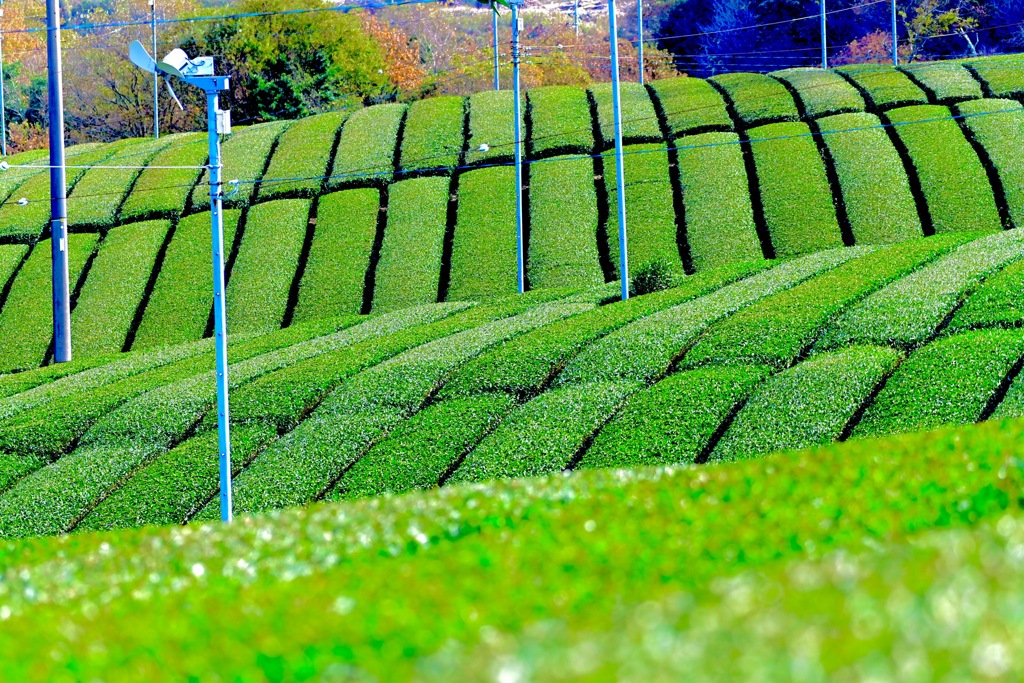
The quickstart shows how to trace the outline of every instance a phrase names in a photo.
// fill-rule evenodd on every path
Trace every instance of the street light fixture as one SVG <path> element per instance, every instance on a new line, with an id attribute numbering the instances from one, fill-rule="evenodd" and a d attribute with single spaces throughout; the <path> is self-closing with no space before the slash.
<path id="1" fill-rule="evenodd" d="M 220 140 L 220 134 L 230 134 L 230 112 L 219 110 L 219 93 L 229 89 L 229 77 L 214 75 L 214 57 L 199 57 L 192 59 L 181 49 L 172 50 L 158 64 L 139 41 L 134 41 L 130 47 L 129 54 L 131 61 L 142 70 L 158 75 L 173 76 L 206 92 L 208 112 L 209 166 L 213 270 L 217 397 L 218 401 L 218 426 L 220 461 L 220 495 L 222 521 L 230 522 L 233 514 L 232 497 L 229 402 L 225 286 L 223 221 Z"/>

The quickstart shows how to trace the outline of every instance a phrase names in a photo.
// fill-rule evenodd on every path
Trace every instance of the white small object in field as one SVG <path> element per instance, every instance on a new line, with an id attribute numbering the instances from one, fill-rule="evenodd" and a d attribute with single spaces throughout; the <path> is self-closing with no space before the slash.
<path id="1" fill-rule="evenodd" d="M 479 146 L 478 151 L 482 153 L 485 153 L 489 151 L 489 147 L 490 146 L 485 143 Z"/>
<path id="2" fill-rule="evenodd" d="M 27 198 L 23 197 L 19 199 L 17 203 L 21 206 L 25 206 L 28 205 L 29 201 Z"/>
<path id="3" fill-rule="evenodd" d="M 5 171 L 9 169 L 9 165 L 7 161 L 3 161 L 1 162 L 0 163 L 0 170 Z"/>

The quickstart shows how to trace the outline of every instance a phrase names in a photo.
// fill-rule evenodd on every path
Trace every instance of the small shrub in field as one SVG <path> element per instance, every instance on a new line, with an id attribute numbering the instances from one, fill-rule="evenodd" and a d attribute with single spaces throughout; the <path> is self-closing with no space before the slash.
<path id="1" fill-rule="evenodd" d="M 982 89 L 978 82 L 963 65 L 953 62 L 934 62 L 930 63 L 910 64 L 901 69 L 909 73 L 924 85 L 934 96 L 941 103 L 949 104 L 967 100 L 979 99 L 983 97 Z"/>
<path id="2" fill-rule="evenodd" d="M 329 112 L 297 120 L 282 133 L 258 191 L 259 200 L 265 200 L 288 196 L 312 197 L 320 193 L 331 165 L 331 156 L 338 130 L 349 115 L 345 112 Z"/>
<path id="3" fill-rule="evenodd" d="M 1006 199 L 1011 220 L 1016 227 L 1024 227 L 1024 162 L 1020 153 L 1024 140 L 1024 106 L 1015 101 L 1002 99 L 981 99 L 963 103 L 958 107 L 960 114 L 965 117 L 964 122 L 979 143 L 983 146 L 996 170 Z"/>
<path id="4" fill-rule="evenodd" d="M 630 295 L 637 296 L 653 293 L 674 287 L 679 283 L 680 278 L 674 265 L 663 259 L 656 259 L 642 264 L 633 273 L 630 286 Z"/>
<path id="5" fill-rule="evenodd" d="M 848 75 L 870 98 L 876 107 L 884 109 L 909 105 L 927 104 L 928 100 L 926 94 L 903 73 L 890 66 L 869 64 L 840 67 L 838 71 Z"/>
<path id="6" fill-rule="evenodd" d="M 528 144 L 529 156 L 536 158 L 571 153 L 591 153 L 595 145 L 592 129 L 592 120 L 589 102 L 585 90 L 572 86 L 547 86 L 527 91 L 527 114 L 532 124 Z"/>
<path id="7" fill-rule="evenodd" d="M 459 178 L 459 196 L 456 225 L 453 237 L 449 285 L 447 296 L 448 301 L 472 300 L 516 293 L 517 289 L 516 275 L 515 204 L 514 194 L 508 190 L 514 186 L 515 171 L 510 167 L 491 167 L 464 172 Z"/>
<path id="8" fill-rule="evenodd" d="M 653 103 L 645 87 L 637 83 L 625 82 L 620 84 L 621 118 L 623 141 L 627 143 L 659 142 L 663 139 Z M 605 149 L 614 147 L 614 127 L 611 83 L 598 83 L 589 88 L 590 95 L 597 104 L 597 113 L 601 146 Z"/>
<path id="9" fill-rule="evenodd" d="M 410 105 L 407 116 L 402 139 L 399 166 L 404 173 L 428 170 L 449 170 L 458 164 L 463 147 L 464 101 L 461 97 L 448 96 L 424 99 Z"/>
<path id="10" fill-rule="evenodd" d="M 407 109 L 406 104 L 385 104 L 365 108 L 356 112 L 346 121 L 327 183 L 327 190 L 331 191 L 350 186 L 379 186 L 390 182 L 393 176 L 395 155 L 399 130 Z"/>

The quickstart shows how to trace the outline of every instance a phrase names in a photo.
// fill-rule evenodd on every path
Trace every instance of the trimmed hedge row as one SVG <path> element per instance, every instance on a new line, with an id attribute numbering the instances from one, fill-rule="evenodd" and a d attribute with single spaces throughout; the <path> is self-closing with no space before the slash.
<path id="1" fill-rule="evenodd" d="M 594 150 L 595 144 L 590 106 L 586 91 L 575 86 L 545 86 L 527 91 L 526 115 L 530 124 L 530 132 L 527 147 L 531 159 L 561 154 L 578 153 L 589 154 Z"/>
<path id="2" fill-rule="evenodd" d="M 980 160 L 945 106 L 917 106 L 902 108 L 889 112 L 889 116 L 917 171 L 936 232 L 987 230 L 998 230 L 1002 227 L 989 180 Z"/>
<path id="3" fill-rule="evenodd" d="M 70 227 L 82 229 L 111 227 L 117 224 L 119 210 L 140 172 L 156 156 L 165 149 L 177 144 L 184 135 L 179 134 L 153 139 L 143 139 L 124 144 L 101 165 L 111 168 L 92 168 L 85 172 L 68 196 L 68 223 Z M 112 168 L 115 166 L 124 166 L 127 168 Z"/>
<path id="4" fill-rule="evenodd" d="M 1012 97 L 1024 94 L 1024 78 L 1021 73 L 1022 62 L 1018 55 L 995 57 L 983 59 L 966 61 L 965 64 L 975 71 L 985 83 L 993 97 Z"/>
<path id="5" fill-rule="evenodd" d="M 176 219 L 186 209 L 186 203 L 208 160 L 208 144 L 206 134 L 193 133 L 184 136 L 152 158 L 148 166 L 155 167 L 179 166 L 192 168 L 147 168 L 141 172 L 119 213 L 118 222 L 140 221 L 156 218 Z"/>
<path id="6" fill-rule="evenodd" d="M 451 314 L 464 307 L 442 305 L 406 311 L 381 317 L 340 334 L 312 341 L 299 355 L 286 350 L 269 366 L 285 364 L 283 368 L 263 375 L 232 392 L 233 473 L 237 475 L 250 460 L 280 432 L 291 428 L 332 388 L 345 377 L 396 352 L 401 338 L 410 344 L 427 329 L 435 329 L 452 319 Z M 158 523 L 181 523 L 191 518 L 215 495 L 219 484 L 216 458 L 209 458 L 210 445 L 216 454 L 216 410 L 211 407 L 198 429 L 199 434 L 171 450 L 156 457 L 104 502 L 86 520 L 83 526 L 90 528 L 110 528 Z M 204 452 L 207 459 L 201 464 L 192 465 Z"/>
<path id="7" fill-rule="evenodd" d="M 510 167 L 492 167 L 475 170 L 461 174 L 458 179 L 459 198 L 457 220 L 452 240 L 451 264 L 447 300 L 472 300 L 515 293 L 517 289 L 516 275 L 515 200 L 512 190 L 515 185 L 515 170 Z"/>
<path id="8" fill-rule="evenodd" d="M 543 302 L 543 298 L 527 294 L 516 298 L 525 300 L 507 300 L 493 305 L 448 304 L 427 306 L 386 315 L 381 320 L 405 320 L 408 315 L 415 316 L 416 325 L 401 329 L 390 323 L 395 331 L 338 350 L 325 353 L 264 376 L 235 392 L 232 397 L 232 421 L 241 424 L 259 422 L 273 425 L 280 434 L 294 429 L 308 412 L 315 408 L 324 397 L 346 378 L 417 346 L 522 312 L 532 303 Z M 216 413 L 210 412 L 205 416 L 204 427 L 212 430 L 216 425 Z M 552 297 L 552 292 L 545 292 L 543 296 Z"/>
<path id="9" fill-rule="evenodd" d="M 747 174 L 738 135 L 734 133 L 717 133 L 713 132 L 679 138 L 674 142 L 677 149 L 679 172 L 685 208 L 686 238 L 689 246 L 694 268 L 698 271 L 739 261 L 760 258 L 762 254 L 754 220 Z"/>
<path id="10" fill-rule="evenodd" d="M 75 352 L 85 356 L 115 353 L 123 349 L 137 310 L 144 296 L 150 275 L 154 269 L 158 253 L 166 239 L 171 223 L 165 219 L 120 226 L 109 231 L 100 246 L 72 314 L 72 332 Z"/>
<path id="11" fill-rule="evenodd" d="M 641 388 L 643 384 L 624 382 L 598 382 L 563 387 L 546 392 L 512 412 L 489 436 L 485 437 L 454 472 L 449 480 L 452 484 L 482 481 L 500 478 L 534 476 L 558 472 L 570 465 L 573 458 L 632 393 Z"/>
<path id="12" fill-rule="evenodd" d="M 759 366 L 732 366 L 705 368 L 677 373 L 634 395 L 626 406 L 598 434 L 576 469 L 612 467 L 662 466 L 695 462 L 704 454 L 713 436 L 730 415 L 771 372 L 770 368 Z"/>
<path id="13" fill-rule="evenodd" d="M 239 180 L 238 192 L 231 194 L 231 185 L 225 183 L 223 203 L 224 207 L 243 208 L 249 206 L 255 196 L 267 162 L 274 144 L 291 125 L 292 121 L 271 121 L 246 128 L 230 135 L 221 147 L 220 158 L 224 166 L 220 176 L 223 182 L 228 183 L 232 180 Z M 191 205 L 195 211 L 210 211 L 210 175 L 204 171 L 191 195 Z"/>
<path id="14" fill-rule="evenodd" d="M 850 112 L 862 112 L 865 108 L 864 98 L 850 83 L 837 73 L 816 68 L 793 68 L 771 73 L 771 75 L 786 82 L 796 91 L 800 98 L 807 116 L 813 118 Z"/>
<path id="15" fill-rule="evenodd" d="M 1019 327 L 1024 321 L 1024 261 L 1018 261 L 1011 264 L 998 273 L 986 279 L 982 286 L 970 294 L 962 306 L 958 308 L 949 326 L 950 331 L 964 331 L 972 329 L 997 326 L 1004 327 Z"/>
<path id="16" fill-rule="evenodd" d="M 340 386 L 300 426 L 262 453 L 235 481 L 236 512 L 247 513 L 305 503 L 322 495 L 342 473 L 374 443 L 384 437 L 400 422 L 419 410 L 423 402 L 460 365 L 493 345 L 540 326 L 589 310 L 593 305 L 575 304 L 549 304 L 535 307 L 512 317 L 485 324 L 420 346 L 362 372 Z M 201 517 L 215 512 L 208 508 Z"/>
<path id="17" fill-rule="evenodd" d="M 852 433 L 856 438 L 932 429 L 947 424 L 963 424 L 978 420 L 984 408 L 1006 376 L 1024 354 L 1024 334 L 1019 330 L 981 330 L 947 337 L 925 347 L 913 354 L 888 381 Z"/>
<path id="18" fill-rule="evenodd" d="M 362 309 L 365 280 L 372 253 L 380 210 L 380 191 L 375 188 L 360 188 L 333 193 L 320 198 L 318 205 L 315 232 L 299 291 L 299 297 L 293 320 L 297 321 L 359 313 Z"/>
<path id="19" fill-rule="evenodd" d="M 652 101 L 645 87 L 637 82 L 620 83 L 620 105 L 623 143 L 661 142 L 663 139 L 658 118 Z M 614 124 L 611 82 L 593 84 L 588 91 L 596 106 L 598 125 L 599 141 L 601 149 L 608 149 L 614 147 Z"/>
<path id="20" fill-rule="evenodd" d="M 345 187 L 363 185 L 384 185 L 392 180 L 399 132 L 407 110 L 407 105 L 395 103 L 368 107 L 356 112 L 345 122 L 326 189 L 331 191 Z"/>
<path id="21" fill-rule="evenodd" d="M 273 146 L 281 135 L 292 123 L 291 121 L 274 121 L 251 126 L 231 135 L 222 147 L 222 159 L 224 166 L 222 173 L 222 179 L 226 184 L 233 180 L 239 180 L 238 192 L 231 194 L 231 185 L 225 185 L 224 206 L 240 208 L 248 206 L 255 195 Z M 204 171 L 191 196 L 191 203 L 194 210 L 199 211 L 210 210 L 208 173 Z"/>
<path id="22" fill-rule="evenodd" d="M 1024 417 L 1024 381 L 1018 373 L 1003 400 L 996 409 L 992 416 L 993 419 L 1019 418 Z"/>
<path id="23" fill-rule="evenodd" d="M 984 147 L 992 164 L 998 173 L 1002 189 L 1005 195 L 1011 220 L 1018 227 L 1024 227 L 1024 163 L 1019 152 L 1024 142 L 1024 106 L 1014 100 L 996 99 L 965 102 L 958 107 L 959 113 L 965 116 L 964 122 L 978 142 Z"/>
<path id="24" fill-rule="evenodd" d="M 681 275 L 683 268 L 677 238 L 677 230 L 672 187 L 669 173 L 668 156 L 663 145 L 635 145 L 626 147 L 624 159 L 628 252 L 631 274 L 647 263 L 658 260 L 666 262 Z M 604 176 L 608 205 L 607 240 L 609 255 L 616 274 L 615 279 L 619 279 L 619 234 L 617 206 L 616 161 L 612 154 L 604 156 Z"/>
<path id="25" fill-rule="evenodd" d="M 836 70 L 848 76 L 870 97 L 875 107 L 885 110 L 896 107 L 929 103 L 927 95 L 903 73 L 891 66 L 876 64 L 861 64 L 841 67 Z"/>
<path id="26" fill-rule="evenodd" d="M 496 313 L 500 317 L 501 308 L 474 306 L 467 304 L 446 304 L 419 307 L 381 316 L 377 335 L 334 350 L 328 350 L 265 375 L 243 387 L 232 396 L 232 423 L 242 425 L 260 423 L 269 425 L 282 434 L 294 429 L 321 400 L 344 380 L 359 372 L 419 345 L 431 342 L 441 337 L 460 332 L 474 325 L 492 321 Z M 216 430 L 218 415 L 212 410 L 204 416 L 203 429 Z"/>
<path id="27" fill-rule="evenodd" d="M 144 349 L 196 340 L 204 335 L 212 308 L 213 292 L 210 212 L 189 215 L 179 222 L 168 248 L 131 349 Z M 240 210 L 228 209 L 223 212 L 224 243 L 227 250 L 233 242 L 240 217 Z M 227 253 L 221 257 L 227 260 Z"/>
<path id="28" fill-rule="evenodd" d="M 599 217 L 594 181 L 594 164 L 591 159 L 568 157 L 530 165 L 530 229 L 528 269 L 530 287 L 585 287 L 598 285 L 605 281 L 599 260 L 597 235 Z"/>
<path id="29" fill-rule="evenodd" d="M 91 427 L 75 451 L 24 479 L 0 498 L 0 511 L 4 512 L 0 525 L 0 538 L 66 531 L 131 473 L 183 439 L 216 401 L 215 373 L 205 373 L 159 387 L 123 404 Z M 278 334 L 276 341 L 293 343 L 233 364 L 229 376 L 231 388 L 235 389 L 261 376 L 290 365 L 415 323 L 416 313 L 405 312 L 386 318 L 378 318 L 327 336 L 296 343 L 295 335 Z M 45 509 L 45 515 L 26 515 L 14 512 L 25 507 Z M 346 319 L 348 324 L 358 322 L 357 316 Z"/>
<path id="30" fill-rule="evenodd" d="M 52 337 L 51 278 L 51 240 L 43 240 L 38 242 L 16 277 L 0 315 L 0 339 L 4 339 L 3 352 L 0 356 L 0 372 L 8 372 L 36 367 L 42 363 Z M 69 274 L 72 290 L 98 241 L 98 234 L 85 235 L 73 234 L 68 237 Z"/>
<path id="31" fill-rule="evenodd" d="M 515 400 L 506 394 L 490 393 L 444 401 L 430 406 L 395 428 L 389 436 L 373 447 L 353 465 L 332 495 L 334 500 L 379 496 L 435 487 L 450 468 L 456 465 L 486 434 L 490 433 L 515 406 Z"/>
<path id="32" fill-rule="evenodd" d="M 831 190 L 823 162 L 806 123 L 777 123 L 750 130 L 751 146 L 758 174 L 765 219 L 777 256 L 786 257 L 839 246 L 843 244 Z"/>
<path id="33" fill-rule="evenodd" d="M 282 133 L 258 190 L 257 196 L 261 201 L 290 196 L 311 197 L 319 194 L 328 176 L 338 132 L 348 117 L 348 112 L 337 111 L 304 118 L 295 122 Z"/>
<path id="34" fill-rule="evenodd" d="M 26 410 L 23 405 L 19 415 L 6 421 L 0 431 L 0 440 L 5 451 L 27 455 L 43 455 L 53 458 L 59 457 L 99 421 L 104 420 L 118 424 L 125 423 L 120 417 L 113 416 L 111 412 L 136 399 L 136 404 L 145 407 L 151 405 L 151 398 L 142 395 L 158 388 L 161 392 L 155 398 L 171 395 L 205 382 L 212 386 L 212 359 L 209 354 L 211 343 L 190 345 L 190 351 L 177 358 L 170 354 L 157 354 L 165 361 L 130 373 L 122 372 L 108 381 L 76 392 L 62 392 Z M 228 353 L 232 363 L 230 379 L 233 384 L 239 384 L 254 363 L 258 368 L 284 354 L 286 360 L 308 350 L 306 346 L 300 345 L 274 356 L 266 356 L 270 352 L 316 337 L 331 335 L 338 329 L 359 322 L 357 317 L 329 322 L 321 321 L 315 325 L 295 326 L 287 330 L 231 346 Z M 162 414 L 158 412 L 153 428 L 170 419 L 170 413 Z M 139 429 L 152 426 L 144 421 L 138 421 L 127 425 Z M 247 365 L 242 362 L 259 356 L 265 356 Z M 204 400 L 202 392 L 196 390 L 196 400 Z M 323 341 L 321 345 L 335 341 L 333 336 Z"/>
<path id="35" fill-rule="evenodd" d="M 440 169 L 449 171 L 458 164 L 463 148 L 463 132 L 465 112 L 465 102 L 462 97 L 446 96 L 419 100 L 409 106 L 401 143 L 399 167 L 404 173 Z"/>
<path id="36" fill-rule="evenodd" d="M 605 306 L 518 337 L 466 364 L 450 380 L 441 391 L 441 397 L 451 397 L 498 391 L 513 394 L 524 400 L 538 393 L 581 350 L 591 343 L 631 322 L 711 292 L 732 282 L 754 274 L 768 267 L 768 262 L 737 263 L 720 269 L 706 271 L 685 279 L 679 287 L 647 295 L 634 297 L 613 306 Z"/>
<path id="37" fill-rule="evenodd" d="M 10 169 L 4 173 L 3 182 L 0 186 L 0 194 L 7 191 L 7 186 L 12 185 L 6 178 L 7 173 L 20 172 L 21 179 L 16 182 L 20 185 L 5 203 L 0 204 L 0 237 L 7 237 L 26 242 L 34 241 L 47 230 L 50 219 L 50 180 L 49 173 L 34 169 L 26 181 L 23 175 L 31 169 Z M 84 166 L 102 163 L 120 148 L 128 141 L 118 142 L 101 146 L 97 149 L 90 145 L 82 145 L 85 149 L 76 154 L 71 152 L 73 148 L 67 149 L 67 163 L 73 166 Z M 87 169 L 70 167 L 66 169 L 66 188 L 69 193 Z M 16 202 L 23 198 L 30 202 L 24 207 Z"/>
<path id="38" fill-rule="evenodd" d="M 75 531 L 98 531 L 154 525 L 181 525 L 193 516 L 219 489 L 218 432 L 212 431 L 192 438 L 151 461 L 87 513 Z M 232 466 L 233 475 L 240 472 L 244 464 L 276 436 L 274 431 L 262 425 L 232 428 L 231 434 Z"/>
<path id="39" fill-rule="evenodd" d="M 853 235 L 857 244 L 885 244 L 922 236 L 922 225 L 908 179 L 900 156 L 884 130 L 872 127 L 880 125 L 879 118 L 871 114 L 855 113 L 822 118 L 818 123 L 833 159 Z"/>
<path id="40" fill-rule="evenodd" d="M 760 456 L 778 451 L 830 444 L 837 440 L 850 420 L 870 396 L 878 384 L 894 370 L 902 358 L 899 352 L 883 347 L 853 347 L 833 353 L 816 356 L 767 381 L 741 410 L 710 456 L 711 461 L 730 461 Z"/>
<path id="41" fill-rule="evenodd" d="M 0 392 L 6 396 L 0 403 L 0 421 L 6 422 L 11 417 L 49 402 L 117 382 L 160 366 L 210 351 L 212 347 L 208 340 L 158 349 L 153 351 L 86 358 L 78 357 L 70 363 L 55 364 L 0 377 Z M 14 394 L 13 389 L 27 384 L 23 393 Z M 234 346 L 229 339 L 229 349 Z"/>
<path id="42" fill-rule="evenodd" d="M 27 252 L 29 247 L 25 245 L 15 244 L 9 245 L 0 245 L 0 292 L 9 283 L 16 270 L 23 260 Z M 0 301 L 1 308 L 4 301 Z"/>
<path id="43" fill-rule="evenodd" d="M 44 150 L 33 150 L 11 156 L 5 160 L 13 167 L 0 174 L 0 202 L 7 203 L 11 201 L 15 202 L 21 197 L 15 197 L 14 193 L 28 181 L 39 175 L 43 175 L 48 180 L 49 174 L 43 172 L 47 169 L 38 166 L 18 167 L 22 165 L 43 164 L 49 164 L 48 152 Z M 46 183 L 47 194 L 40 195 L 40 199 L 48 198 L 48 182 Z"/>
<path id="44" fill-rule="evenodd" d="M 395 183 L 389 187 L 388 217 L 377 268 L 372 311 L 385 312 L 409 306 L 437 301 L 444 238 L 446 230 L 450 180 L 446 177 L 423 177 Z"/>
<path id="45" fill-rule="evenodd" d="M 873 294 L 841 316 L 824 331 L 818 343 L 818 348 L 828 349 L 850 344 L 881 344 L 907 348 L 918 345 L 931 337 L 964 295 L 990 273 L 1020 258 L 1024 232 L 1009 231 L 981 238 L 964 245 L 932 264 L 893 283 Z"/>
<path id="46" fill-rule="evenodd" d="M 679 77 L 652 81 L 651 88 L 658 103 L 670 137 L 691 133 L 732 130 L 733 124 L 724 101 L 720 93 L 706 81 L 697 78 Z"/>
<path id="47" fill-rule="evenodd" d="M 694 300 L 643 318 L 609 334 L 576 356 L 555 381 L 556 386 L 575 383 L 629 381 L 651 381 L 661 376 L 710 325 L 761 299 L 795 286 L 812 277 L 837 266 L 862 254 L 864 249 L 841 249 L 821 252 L 782 263 L 768 270 Z"/>
<path id="48" fill-rule="evenodd" d="M 791 94 L 781 83 L 767 75 L 752 73 L 729 73 L 716 76 L 710 79 L 724 89 L 732 100 L 735 112 L 746 126 L 755 126 L 770 123 L 799 121 L 799 113 Z"/>
<path id="49" fill-rule="evenodd" d="M 941 239 L 915 240 L 898 245 L 865 253 L 865 247 L 856 248 L 861 257 L 837 267 L 809 281 L 763 300 L 730 317 L 714 327 L 694 346 L 684 359 L 688 366 L 716 363 L 747 363 L 768 364 L 780 369 L 787 367 L 814 344 L 823 327 L 850 306 L 864 297 L 915 270 L 965 241 L 960 235 Z"/>
<path id="50" fill-rule="evenodd" d="M 512 90 L 486 91 L 473 94 L 469 99 L 469 138 L 466 159 L 467 163 L 487 162 L 492 163 L 511 161 L 514 157 L 514 106 Z M 487 150 L 480 150 L 483 145 L 487 146 Z"/>
<path id="51" fill-rule="evenodd" d="M 248 211 L 242 240 L 227 288 L 227 310 L 229 330 L 248 333 L 267 332 L 280 328 L 285 315 L 291 286 L 305 239 L 310 209 L 310 199 L 289 199 L 256 205 Z"/>
<path id="52" fill-rule="evenodd" d="M 933 63 L 913 64 L 901 67 L 902 71 L 909 73 L 927 89 L 937 102 L 951 104 L 966 100 L 981 99 L 984 95 L 978 82 L 967 69 L 960 64 L 953 62 L 931 62 Z"/>

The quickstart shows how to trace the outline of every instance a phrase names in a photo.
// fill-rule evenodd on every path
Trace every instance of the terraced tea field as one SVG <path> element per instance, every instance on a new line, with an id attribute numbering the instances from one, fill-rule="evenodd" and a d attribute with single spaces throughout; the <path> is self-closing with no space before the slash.
<path id="1" fill-rule="evenodd" d="M 631 259 L 634 269 L 657 259 L 687 275 L 758 258 L 788 258 L 835 247 L 889 244 L 945 232 L 997 231 L 1016 226 L 1024 214 L 1024 169 L 1016 158 L 1024 139 L 1024 80 L 1014 60 L 992 58 L 894 69 L 788 70 L 769 75 L 731 74 L 706 81 L 685 77 L 626 87 L 624 98 L 625 171 Z M 315 318 L 391 311 L 427 303 L 490 299 L 515 292 L 511 95 L 503 91 L 377 106 L 240 129 L 224 143 L 226 189 L 230 320 L 236 334 L 265 332 Z M 210 310 L 204 310 L 207 198 L 203 139 L 192 134 L 70 149 L 81 164 L 119 167 L 76 169 L 69 175 L 74 335 L 80 356 L 146 349 L 201 339 L 209 330 Z M 609 88 L 597 84 L 589 89 L 557 86 L 534 89 L 526 94 L 527 207 L 526 268 L 529 288 L 596 286 L 616 278 L 618 255 Z M 9 341 L 0 357 L 0 373 L 37 367 L 48 361 L 46 175 L 30 165 L 37 153 L 14 157 L 0 184 L 0 334 Z"/>
<path id="2" fill-rule="evenodd" d="M 217 430 L 210 310 L 208 210 L 201 141 L 192 134 L 69 149 L 82 165 L 146 166 L 69 173 L 75 361 L 49 364 L 49 248 L 38 152 L 16 157 L 0 180 L 0 611 L 0 680 L 695 680 L 1016 680 L 1022 677 L 1020 604 L 1024 387 L 1024 61 L 986 58 L 952 63 L 681 78 L 624 87 L 626 196 L 632 264 L 666 262 L 675 286 L 619 301 L 609 86 L 539 88 L 526 93 L 527 294 L 516 295 L 509 92 L 376 106 L 242 129 L 226 141 L 228 286 L 231 423 L 236 525 L 218 525 Z"/>

